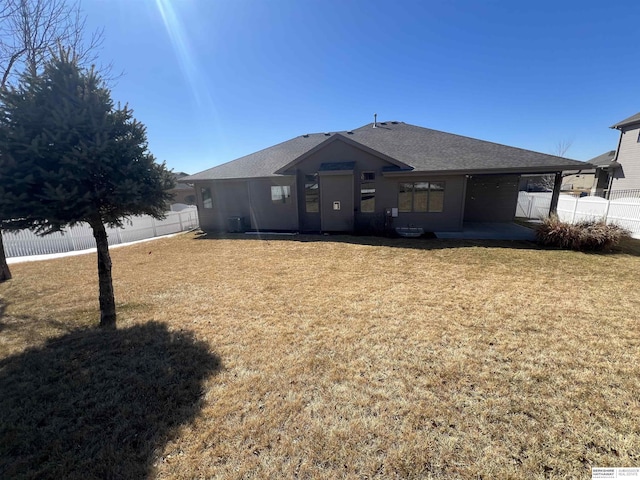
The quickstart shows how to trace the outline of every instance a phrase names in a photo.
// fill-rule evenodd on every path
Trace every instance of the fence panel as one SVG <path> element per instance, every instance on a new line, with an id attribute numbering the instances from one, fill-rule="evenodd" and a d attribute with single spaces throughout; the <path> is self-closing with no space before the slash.
<path id="1" fill-rule="evenodd" d="M 516 217 L 529 218 L 535 219 L 544 217 L 548 215 L 551 202 L 551 193 L 545 192 L 527 192 L 521 191 L 519 193 L 516 211 Z"/>
<path id="2" fill-rule="evenodd" d="M 640 198 L 621 198 L 613 200 L 607 200 L 598 196 L 576 197 L 569 195 L 561 194 L 558 201 L 557 213 L 560 220 L 572 223 L 577 223 L 582 221 L 599 220 L 603 219 L 609 224 L 615 223 L 629 230 L 634 238 L 640 238 Z M 541 193 L 519 192 L 518 203 L 516 213 L 516 217 L 535 219 L 543 218 L 547 215 L 551 197 L 551 193 Z"/>
<path id="3" fill-rule="evenodd" d="M 636 236 L 640 235 L 640 198 L 623 198 L 610 201 L 608 214 L 607 217 L 607 223 L 614 223 L 623 227 L 629 230 Z"/>
<path id="4" fill-rule="evenodd" d="M 28 230 L 24 230 L 16 232 L 2 232 L 6 257 L 12 257 L 59 253 L 96 248 L 92 230 L 88 224 L 83 223 L 67 229 L 63 232 L 58 232 L 42 237 Z M 156 220 L 148 216 L 136 216 L 125 222 L 123 228 L 107 228 L 109 246 L 189 230 L 198 227 L 197 207 L 182 208 L 179 212 L 167 212 L 167 217 L 163 220 Z"/>
<path id="5" fill-rule="evenodd" d="M 601 198 L 593 196 L 591 197 L 587 196 L 578 199 L 578 204 L 574 220 L 575 223 L 583 221 L 597 220 L 606 219 L 609 201 Z"/>

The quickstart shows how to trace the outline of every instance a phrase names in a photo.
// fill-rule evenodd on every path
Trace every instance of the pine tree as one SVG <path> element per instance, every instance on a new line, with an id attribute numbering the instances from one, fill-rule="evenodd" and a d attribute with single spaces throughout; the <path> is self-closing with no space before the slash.
<path id="1" fill-rule="evenodd" d="M 110 92 L 99 75 L 92 69 L 81 69 L 68 52 L 62 51 L 45 65 L 43 73 L 36 76 L 24 76 L 18 86 L 0 93 L 0 216 L 2 229 L 13 230 L 29 228 L 42 236 L 85 221 L 91 226 L 97 247 L 101 326 L 115 327 L 116 315 L 111 273 L 111 263 L 105 226 L 120 226 L 128 216 L 146 214 L 162 219 L 170 196 L 167 190 L 173 187 L 173 178 L 163 164 L 158 164 L 148 150 L 145 126 L 136 120 L 128 107 L 114 106 Z"/>

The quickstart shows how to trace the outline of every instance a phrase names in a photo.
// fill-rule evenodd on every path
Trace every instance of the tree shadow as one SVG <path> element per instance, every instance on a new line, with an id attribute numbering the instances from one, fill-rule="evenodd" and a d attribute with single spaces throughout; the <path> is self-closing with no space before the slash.
<path id="1" fill-rule="evenodd" d="M 0 478 L 145 478 L 152 474 L 156 455 L 172 437 L 179 426 L 193 420 L 200 411 L 204 381 L 221 369 L 220 359 L 210 352 L 207 344 L 196 340 L 190 333 L 169 331 L 165 325 L 157 322 L 112 331 L 94 329 L 78 331 L 50 340 L 43 346 L 0 360 Z"/>
<path id="2" fill-rule="evenodd" d="M 236 239 L 262 241 L 275 240 L 297 242 L 322 242 L 345 243 L 372 246 L 384 246 L 394 248 L 425 250 L 455 249 L 476 247 L 485 248 L 501 248 L 545 251 L 562 249 L 542 246 L 534 241 L 526 240 L 452 239 L 439 239 L 427 234 L 417 238 L 410 238 L 358 235 L 338 234 L 325 235 L 321 234 L 301 234 L 289 235 L 267 234 L 221 233 L 200 231 L 195 234 L 194 239 L 199 240 L 211 240 Z M 634 256 L 640 256 L 640 240 L 630 239 L 624 239 L 619 246 L 605 252 L 582 252 L 593 255 L 607 255 L 624 254 Z"/>
<path id="3" fill-rule="evenodd" d="M 1 297 L 0 299 L 0 334 L 5 328 L 5 324 L 3 320 L 7 304 L 6 303 Z"/>
<path id="4" fill-rule="evenodd" d="M 380 236 L 337 234 L 304 234 L 288 235 L 266 234 L 220 233 L 200 232 L 195 235 L 195 240 L 209 240 L 236 239 L 262 241 L 275 240 L 297 242 L 319 242 L 346 243 L 358 245 L 377 246 L 384 246 L 393 248 L 429 250 L 453 249 L 475 247 L 539 250 L 544 250 L 534 242 L 525 240 L 486 240 L 438 239 L 428 234 L 415 238 L 390 237 Z"/>

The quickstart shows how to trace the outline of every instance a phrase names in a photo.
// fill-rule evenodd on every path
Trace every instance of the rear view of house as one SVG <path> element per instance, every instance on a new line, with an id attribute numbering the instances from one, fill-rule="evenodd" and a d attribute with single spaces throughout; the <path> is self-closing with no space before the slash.
<path id="1" fill-rule="evenodd" d="M 460 231 L 464 222 L 510 222 L 515 216 L 520 174 L 556 174 L 559 191 L 561 171 L 584 168 L 585 163 L 393 121 L 372 123 L 351 131 L 306 134 L 180 180 L 195 185 L 201 228 L 212 231 L 239 231 L 244 230 L 275 231 L 383 233 L 397 227 L 413 227 L 427 231 Z"/>

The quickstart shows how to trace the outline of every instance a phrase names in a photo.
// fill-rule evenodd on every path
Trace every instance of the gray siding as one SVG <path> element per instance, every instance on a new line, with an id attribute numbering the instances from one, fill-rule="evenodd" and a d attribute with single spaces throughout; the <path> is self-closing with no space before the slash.
<path id="1" fill-rule="evenodd" d="M 403 227 L 412 226 L 421 227 L 426 231 L 458 231 L 462 229 L 462 217 L 464 202 L 465 176 L 461 175 L 453 176 L 414 176 L 385 178 L 381 194 L 381 199 L 384 203 L 393 207 L 398 207 L 399 184 L 405 182 L 415 182 L 432 181 L 445 183 L 443 212 L 418 213 L 399 212 L 398 217 L 393 219 L 393 227 Z"/>
<path id="2" fill-rule="evenodd" d="M 267 230 L 294 231 L 298 230 L 297 195 L 295 177 L 278 177 L 274 178 L 251 179 L 248 183 L 251 207 L 250 214 L 250 229 L 266 231 Z M 284 203 L 273 203 L 271 196 L 271 186 L 289 186 L 291 191 L 291 197 Z"/>
<path id="3" fill-rule="evenodd" d="M 638 136 L 640 133 L 640 126 L 636 125 L 627 129 L 623 129 L 618 154 L 617 161 L 623 166 L 616 170 L 610 189 L 614 190 L 640 189 L 640 143 L 638 143 Z"/>
<path id="4" fill-rule="evenodd" d="M 297 209 L 294 177 L 276 177 L 274 178 L 260 178 L 247 180 L 219 181 L 204 181 L 195 183 L 201 228 L 210 231 L 227 231 L 230 217 L 241 217 L 245 228 L 250 229 L 273 230 L 297 230 Z M 289 185 L 291 189 L 291 199 L 286 203 L 274 203 L 271 199 L 271 185 Z M 204 208 L 201 190 L 203 186 L 211 189 L 213 200 L 213 208 L 209 209 Z"/>
<path id="5" fill-rule="evenodd" d="M 305 175 L 317 173 L 322 163 L 352 161 L 356 162 L 353 174 L 353 202 L 352 206 L 354 217 L 355 230 L 363 230 L 363 226 L 370 225 L 377 226 L 376 230 L 381 231 L 384 223 L 384 207 L 391 207 L 380 202 L 376 196 L 375 213 L 360 213 L 360 180 L 362 172 L 374 172 L 376 176 L 376 190 L 378 190 L 378 184 L 382 182 L 382 168 L 390 165 L 388 162 L 358 148 L 340 141 L 335 141 L 321 150 L 311 155 L 302 162 L 296 166 L 298 178 L 299 198 L 298 203 L 301 231 L 321 231 L 321 215 L 317 213 L 307 213 L 305 206 L 304 189 Z"/>
<path id="6" fill-rule="evenodd" d="M 520 178 L 516 175 L 481 175 L 469 178 L 467 182 L 464 221 L 473 222 L 508 222 L 513 221 L 516 210 Z"/>
<path id="7" fill-rule="evenodd" d="M 437 175 L 421 176 L 416 174 L 385 176 L 382 168 L 390 166 L 388 162 L 356 147 L 337 141 L 310 156 L 297 166 L 299 195 L 298 203 L 301 229 L 305 231 L 319 231 L 321 227 L 319 214 L 305 212 L 304 186 L 304 176 L 318 171 L 322 163 L 350 161 L 356 161 L 353 173 L 353 205 L 355 230 L 359 232 L 382 233 L 385 227 L 385 210 L 398 206 L 399 184 L 403 182 L 436 181 L 445 183 L 444 211 L 435 213 L 399 213 L 398 217 L 393 219 L 387 227 L 392 228 L 413 225 L 422 227 L 427 231 L 454 231 L 461 230 L 464 201 L 465 175 Z M 360 212 L 360 181 L 362 172 L 375 172 L 375 210 L 372 214 Z"/>

